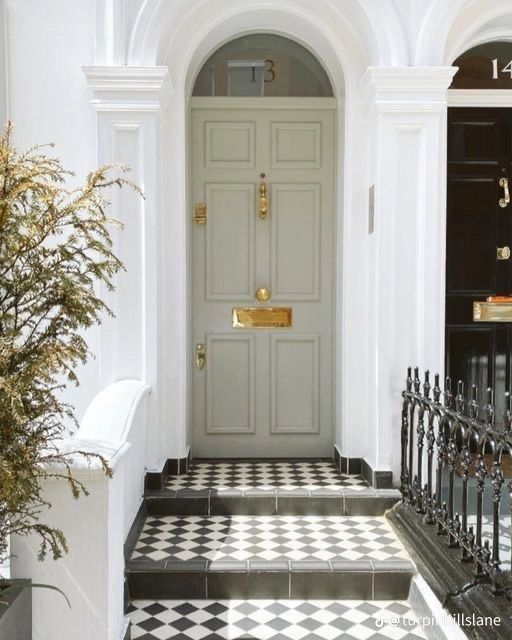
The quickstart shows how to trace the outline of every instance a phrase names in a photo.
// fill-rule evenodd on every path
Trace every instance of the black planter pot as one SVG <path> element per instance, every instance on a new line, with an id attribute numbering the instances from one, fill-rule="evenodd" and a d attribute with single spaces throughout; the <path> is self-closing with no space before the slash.
<path id="1" fill-rule="evenodd" d="M 32 636 L 32 589 L 27 587 L 31 581 L 15 580 L 11 581 L 0 581 L 0 639 L 11 640 L 31 640 Z M 12 586 L 18 587 L 3 593 L 3 589 Z"/>

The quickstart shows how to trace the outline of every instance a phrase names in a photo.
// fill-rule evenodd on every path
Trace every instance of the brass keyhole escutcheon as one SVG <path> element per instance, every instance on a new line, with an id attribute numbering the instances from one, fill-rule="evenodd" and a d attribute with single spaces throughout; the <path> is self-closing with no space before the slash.
<path id="1" fill-rule="evenodd" d="M 261 302 L 267 302 L 270 298 L 271 297 L 271 293 L 268 289 L 263 287 L 258 289 L 255 294 L 256 299 Z"/>

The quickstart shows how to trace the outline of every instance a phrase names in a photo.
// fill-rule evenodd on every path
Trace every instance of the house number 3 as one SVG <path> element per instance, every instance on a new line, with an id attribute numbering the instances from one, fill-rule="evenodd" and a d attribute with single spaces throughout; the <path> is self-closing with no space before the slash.
<path id="1" fill-rule="evenodd" d="M 265 76 L 264 81 L 265 83 L 269 83 L 274 81 L 276 76 L 275 67 L 275 62 L 271 59 L 266 59 L 265 62 Z"/>
<path id="2" fill-rule="evenodd" d="M 499 79 L 499 73 L 509 73 L 512 80 L 512 60 L 507 63 L 500 71 L 498 68 L 498 59 L 496 58 L 492 60 L 492 79 Z"/>

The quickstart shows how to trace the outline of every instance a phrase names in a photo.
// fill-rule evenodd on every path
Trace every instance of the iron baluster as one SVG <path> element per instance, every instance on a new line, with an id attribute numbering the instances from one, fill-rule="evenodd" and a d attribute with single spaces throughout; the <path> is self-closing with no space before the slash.
<path id="1" fill-rule="evenodd" d="M 500 534 L 499 528 L 500 522 L 501 489 L 504 482 L 504 477 L 502 472 L 500 458 L 494 461 L 490 475 L 493 492 L 493 517 L 492 560 L 492 568 L 494 575 L 500 570 L 499 546 Z"/>
<path id="2" fill-rule="evenodd" d="M 484 456 L 481 452 L 477 459 L 476 469 L 477 487 L 477 525 L 475 542 L 476 552 L 476 565 L 475 570 L 477 575 L 481 574 L 482 532 L 483 508 L 483 498 L 485 478 L 487 473 Z"/>

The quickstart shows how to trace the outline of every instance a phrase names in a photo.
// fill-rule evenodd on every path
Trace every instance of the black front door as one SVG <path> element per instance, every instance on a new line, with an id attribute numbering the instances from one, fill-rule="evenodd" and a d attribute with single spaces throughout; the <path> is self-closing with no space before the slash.
<path id="1" fill-rule="evenodd" d="M 488 296 L 512 294 L 512 258 L 498 259 L 498 248 L 512 247 L 512 203 L 502 208 L 498 201 L 504 197 L 504 189 L 499 180 L 505 176 L 512 183 L 512 109 L 453 108 L 448 110 L 447 253 L 446 270 L 446 374 L 454 380 L 461 379 L 465 384 L 465 394 L 468 398 L 470 384 L 477 384 L 480 401 L 487 387 L 494 388 L 497 410 L 502 410 L 504 391 L 510 389 L 511 373 L 512 323 L 473 322 L 473 301 L 485 301 Z"/>

